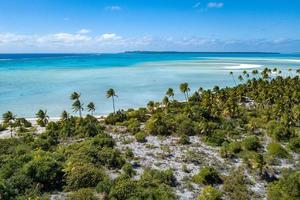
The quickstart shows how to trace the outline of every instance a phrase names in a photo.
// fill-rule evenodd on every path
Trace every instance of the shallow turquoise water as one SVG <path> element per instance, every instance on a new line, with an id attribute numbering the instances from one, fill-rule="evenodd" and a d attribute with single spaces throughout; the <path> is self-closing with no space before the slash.
<path id="1" fill-rule="evenodd" d="M 47 109 L 50 116 L 59 116 L 63 110 L 71 111 L 71 102 L 69 98 L 70 92 L 77 91 L 82 94 L 82 100 L 86 105 L 92 100 L 97 106 L 96 114 L 106 114 L 112 111 L 111 100 L 105 98 L 105 91 L 109 88 L 114 88 L 119 96 L 116 100 L 116 108 L 121 109 L 143 106 L 150 100 L 161 100 L 167 88 L 172 87 L 176 90 L 176 99 L 183 99 L 183 95 L 178 91 L 178 85 L 183 82 L 189 82 L 192 91 L 200 87 L 210 88 L 216 85 L 223 86 L 232 86 L 234 83 L 228 72 L 232 70 L 237 77 L 244 70 L 262 69 L 266 67 L 274 67 L 281 68 L 288 76 L 287 68 L 300 69 L 300 55 L 292 54 L 218 54 L 192 53 L 123 53 L 121 54 L 46 54 L 41 55 L 31 54 L 0 55 L 0 114 L 10 110 L 19 116 L 32 117 L 38 109 Z"/>

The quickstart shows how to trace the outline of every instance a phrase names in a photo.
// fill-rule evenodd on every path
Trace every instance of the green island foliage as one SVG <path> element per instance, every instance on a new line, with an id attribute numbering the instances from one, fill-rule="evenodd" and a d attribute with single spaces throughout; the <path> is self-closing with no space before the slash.
<path id="1" fill-rule="evenodd" d="M 174 189 L 178 184 L 172 170 L 161 171 L 152 169 L 145 169 L 141 175 L 136 177 L 137 171 L 130 161 L 135 159 L 133 152 L 129 150 L 122 151 L 116 148 L 116 142 L 109 133 L 113 132 L 111 127 L 117 128 L 122 127 L 126 132 L 131 133 L 138 142 L 147 143 L 146 136 L 151 135 L 163 138 L 175 136 L 179 139 L 177 145 L 191 145 L 190 138 L 197 135 L 203 143 L 213 148 L 218 149 L 220 156 L 229 162 L 233 160 L 241 163 L 245 168 L 232 169 L 229 175 L 224 175 L 216 169 L 211 167 L 203 167 L 209 163 L 201 163 L 203 168 L 192 178 L 195 183 L 200 184 L 199 199 L 220 199 L 224 197 L 235 200 L 244 200 L 251 199 L 252 192 L 249 185 L 253 184 L 247 177 L 247 173 L 253 173 L 261 178 L 267 185 L 267 198 L 271 200 L 300 199 L 299 165 L 294 165 L 292 170 L 286 170 L 278 167 L 273 174 L 271 169 L 278 164 L 274 159 L 289 162 L 294 155 L 298 155 L 300 151 L 300 78 L 298 74 L 284 77 L 277 71 L 266 68 L 259 74 L 257 70 L 253 70 L 251 75 L 246 72 L 241 75 L 241 84 L 233 87 L 206 89 L 200 88 L 192 93 L 187 83 L 181 84 L 179 88 L 183 95 L 185 101 L 175 100 L 173 89 L 169 88 L 162 102 L 150 101 L 145 108 L 122 110 L 115 110 L 115 102 L 117 95 L 113 89 L 107 90 L 107 98 L 111 98 L 114 112 L 110 114 L 102 121 L 93 116 L 95 109 L 94 104 L 89 103 L 88 110 L 92 115 L 82 116 L 83 104 L 80 100 L 80 93 L 75 92 L 71 96 L 73 112 L 79 113 L 79 117 L 71 116 L 65 110 L 61 116 L 61 120 L 55 121 L 48 120 L 47 111 L 39 110 L 36 114 L 38 118 L 37 123 L 46 129 L 42 133 L 36 134 L 36 130 L 26 119 L 17 117 L 10 112 L 3 114 L 3 120 L 0 125 L 0 131 L 9 131 L 12 138 L 0 139 L 0 199 L 48 199 L 53 192 L 62 192 L 67 194 L 69 199 L 110 199 L 114 200 L 137 199 L 177 199 Z"/>

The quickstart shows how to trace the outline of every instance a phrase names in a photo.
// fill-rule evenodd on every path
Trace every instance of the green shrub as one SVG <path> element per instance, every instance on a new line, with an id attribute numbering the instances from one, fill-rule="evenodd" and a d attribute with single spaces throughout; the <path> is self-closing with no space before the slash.
<path id="1" fill-rule="evenodd" d="M 291 139 L 289 145 L 290 149 L 297 153 L 300 153 L 300 137 L 295 137 Z"/>
<path id="2" fill-rule="evenodd" d="M 136 173 L 134 169 L 130 163 L 127 163 L 123 165 L 122 170 L 124 173 L 130 177 L 134 176 Z"/>
<path id="3" fill-rule="evenodd" d="M 296 200 L 300 199 L 300 172 L 298 171 L 286 171 L 279 180 L 272 183 L 268 186 L 268 199 L 271 200 Z"/>
<path id="4" fill-rule="evenodd" d="M 39 183 L 43 185 L 43 189 L 47 190 L 59 188 L 60 187 L 62 183 L 62 179 L 64 175 L 62 164 L 62 160 L 63 158 L 61 155 L 54 153 L 47 152 L 40 150 L 33 153 L 33 159 L 26 164 L 24 165 L 23 169 L 24 173 L 34 181 Z"/>
<path id="5" fill-rule="evenodd" d="M 95 195 L 93 190 L 89 188 L 82 188 L 77 191 L 73 192 L 69 194 L 68 193 L 67 199 L 70 200 L 96 200 L 98 199 Z"/>
<path id="6" fill-rule="evenodd" d="M 218 130 L 214 130 L 212 133 L 205 137 L 205 141 L 209 144 L 215 146 L 221 146 L 223 142 L 225 142 L 226 131 L 217 129 Z"/>
<path id="7" fill-rule="evenodd" d="M 126 177 L 121 176 L 114 180 L 113 186 L 111 188 L 109 194 L 109 199 L 123 200 L 130 199 L 130 197 L 134 197 L 134 196 L 137 191 L 137 182 Z"/>
<path id="8" fill-rule="evenodd" d="M 288 153 L 280 144 L 276 143 L 272 142 L 274 143 L 271 143 L 267 146 L 268 154 L 275 157 L 280 158 L 286 158 L 288 157 Z"/>
<path id="9" fill-rule="evenodd" d="M 77 190 L 81 188 L 94 187 L 100 182 L 106 179 L 107 177 L 104 170 L 102 168 L 96 167 L 91 164 L 85 163 L 73 163 L 75 164 L 70 164 L 66 170 L 66 189 L 69 190 Z"/>
<path id="10" fill-rule="evenodd" d="M 129 132 L 133 134 L 134 134 L 140 131 L 140 123 L 136 118 L 133 118 L 129 119 L 129 120 L 122 123 L 122 125 L 127 126 Z"/>
<path id="11" fill-rule="evenodd" d="M 95 161 L 99 164 L 104 165 L 108 167 L 115 168 L 120 168 L 124 165 L 125 161 L 121 154 L 117 149 L 113 149 L 108 147 L 103 147 L 101 151 L 98 152 L 97 157 L 97 161 Z"/>
<path id="12" fill-rule="evenodd" d="M 193 181 L 199 184 L 210 185 L 218 184 L 222 183 L 222 179 L 220 177 L 218 172 L 212 167 L 205 167 L 201 169 L 199 173 L 194 176 L 193 177 Z"/>
<path id="13" fill-rule="evenodd" d="M 221 200 L 222 194 L 216 189 L 211 186 L 207 186 L 203 188 L 199 197 L 198 196 L 198 200 Z"/>
<path id="14" fill-rule="evenodd" d="M 259 153 L 252 151 L 245 151 L 242 156 L 243 158 L 244 163 L 248 165 L 247 166 L 251 169 L 255 169 L 253 170 L 257 169 L 261 171 L 265 163 L 263 156 Z"/>
<path id="15" fill-rule="evenodd" d="M 122 110 L 117 111 L 116 113 L 112 113 L 108 115 L 105 119 L 105 123 L 108 124 L 114 125 L 118 122 L 125 122 L 123 121 L 127 120 L 127 116 L 125 112 Z"/>
<path id="16" fill-rule="evenodd" d="M 186 135 L 181 135 L 179 140 L 178 143 L 183 145 L 190 144 L 190 141 L 188 136 Z"/>
<path id="17" fill-rule="evenodd" d="M 176 186 L 177 182 L 172 170 L 170 169 L 163 171 L 156 170 L 152 169 L 146 169 L 142 175 L 141 177 L 141 181 L 144 182 L 151 182 L 165 184 L 169 186 L 174 187 Z"/>
<path id="18" fill-rule="evenodd" d="M 129 109 L 127 112 L 128 118 L 135 118 L 139 121 L 142 122 L 146 122 L 149 117 L 147 114 L 148 113 L 146 108 L 140 108 L 137 110 Z"/>
<path id="19" fill-rule="evenodd" d="M 163 135 L 167 136 L 172 134 L 173 132 L 173 128 L 172 130 L 170 122 L 168 122 L 170 116 L 166 116 L 165 114 L 155 114 L 150 117 L 150 118 L 146 123 L 145 128 L 146 132 L 151 135 Z"/>
<path id="20" fill-rule="evenodd" d="M 232 158 L 236 156 L 236 154 L 240 153 L 242 149 L 241 146 L 242 145 L 238 142 L 232 142 L 228 143 L 226 142 L 222 144 L 222 148 L 220 149 L 220 153 L 223 158 Z"/>
<path id="21" fill-rule="evenodd" d="M 258 137 L 254 136 L 250 136 L 246 138 L 242 141 L 242 146 L 244 150 L 253 151 L 257 151 L 260 147 L 261 149 L 261 145 Z"/>
<path id="22" fill-rule="evenodd" d="M 247 185 L 249 181 L 248 180 L 241 169 L 240 169 L 232 171 L 226 178 L 225 176 L 224 180 L 223 189 L 229 197 L 229 199 L 234 200 L 250 200 L 250 191 L 247 186 Z"/>
<path id="23" fill-rule="evenodd" d="M 112 186 L 112 181 L 107 177 L 105 178 L 97 184 L 96 189 L 96 191 L 100 193 L 105 193 L 103 194 L 108 195 Z"/>
<path id="24" fill-rule="evenodd" d="M 176 133 L 180 135 L 189 135 L 187 136 L 195 135 L 195 133 L 194 122 L 190 119 L 184 116 L 183 118 L 183 116 L 179 116 L 179 119 L 176 119 Z"/>
<path id="25" fill-rule="evenodd" d="M 274 138 L 275 140 L 280 141 L 287 141 L 293 136 L 293 132 L 291 128 L 288 127 L 273 121 L 272 121 L 268 123 L 267 130 L 268 134 Z"/>
<path id="26" fill-rule="evenodd" d="M 139 132 L 135 134 L 135 138 L 138 142 L 142 143 L 147 142 L 147 138 L 146 140 L 147 134 L 144 132 Z"/>

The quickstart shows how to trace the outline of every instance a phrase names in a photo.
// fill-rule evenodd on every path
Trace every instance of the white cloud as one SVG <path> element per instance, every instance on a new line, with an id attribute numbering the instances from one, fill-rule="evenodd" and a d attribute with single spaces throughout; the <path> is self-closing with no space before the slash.
<path id="1" fill-rule="evenodd" d="M 207 5 L 208 8 L 222 8 L 224 5 L 224 3 L 222 2 L 209 2 Z"/>
<path id="2" fill-rule="evenodd" d="M 111 6 L 109 6 L 105 7 L 105 10 L 114 11 L 119 11 L 123 9 L 119 6 L 115 5 Z"/>
<path id="3" fill-rule="evenodd" d="M 26 40 L 30 38 L 31 37 L 29 37 L 25 35 L 20 35 L 12 33 L 3 33 L 1 34 L 0 32 L 0 44 L 9 43 L 21 42 Z"/>
<path id="4" fill-rule="evenodd" d="M 37 42 L 44 43 L 52 42 L 57 43 L 68 43 L 79 42 L 83 42 L 90 41 L 92 38 L 90 36 L 79 34 L 61 33 L 55 33 L 57 34 L 52 34 L 40 37 L 37 40 Z"/>
<path id="5" fill-rule="evenodd" d="M 135 37 L 123 37 L 115 33 L 107 33 L 97 36 L 92 36 L 86 31 L 80 31 L 73 33 L 66 33 L 66 32 L 41 35 L 28 35 L 12 33 L 0 33 L 0 52 L 110 52 L 136 50 L 183 51 L 276 51 L 280 52 L 285 51 L 300 51 L 300 39 L 279 38 L 263 39 L 265 38 L 248 40 L 224 39 L 219 39 L 214 37 L 208 38 L 204 38 L 199 36 L 173 37 L 155 37 L 150 35 Z"/>
<path id="6" fill-rule="evenodd" d="M 87 34 L 91 32 L 89 29 L 82 29 L 77 32 L 79 34 Z"/>
<path id="7" fill-rule="evenodd" d="M 97 37 L 96 36 L 96 40 L 101 42 L 104 41 L 114 41 L 122 39 L 122 37 L 117 35 L 118 34 L 112 33 L 106 33 L 101 35 Z"/>

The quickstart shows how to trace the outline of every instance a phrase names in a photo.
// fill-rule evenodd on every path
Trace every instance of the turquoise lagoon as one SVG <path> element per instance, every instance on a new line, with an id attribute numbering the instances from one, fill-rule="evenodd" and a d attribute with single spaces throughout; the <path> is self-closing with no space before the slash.
<path id="1" fill-rule="evenodd" d="M 183 82 L 188 82 L 193 91 L 200 87 L 211 88 L 216 85 L 223 87 L 235 85 L 229 72 L 233 71 L 236 78 L 244 70 L 251 70 L 256 69 L 261 70 L 265 67 L 276 67 L 281 69 L 284 75 L 289 75 L 288 69 L 300 69 L 300 54 L 294 54 L 227 53 L 149 53 L 136 52 L 134 53 L 104 54 L 0 54 L 0 114 L 9 110 L 22 117 L 34 117 L 37 109 L 46 109 L 51 117 L 59 116 L 63 109 L 72 112 L 69 96 L 74 90 L 81 93 L 85 106 L 91 101 L 96 104 L 96 115 L 106 114 L 112 111 L 111 100 L 105 97 L 105 93 L 108 88 L 114 88 L 117 94 L 116 105 L 117 109 L 145 106 L 148 101 L 153 100 L 159 101 L 163 98 L 167 88 L 172 87 L 176 91 L 175 98 L 182 100 L 184 96 L 179 92 L 178 85 Z"/>

